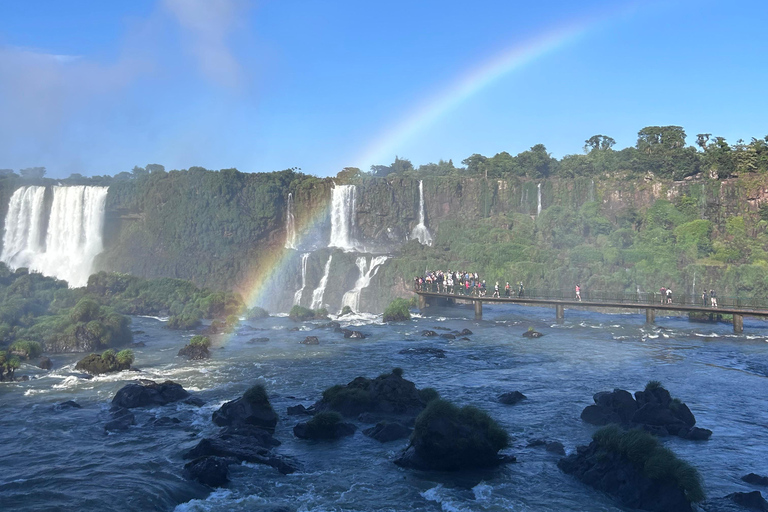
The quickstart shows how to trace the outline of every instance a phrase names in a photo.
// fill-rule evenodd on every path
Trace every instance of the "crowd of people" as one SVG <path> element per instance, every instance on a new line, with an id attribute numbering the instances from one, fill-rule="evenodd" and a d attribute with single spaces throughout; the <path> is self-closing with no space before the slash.
<path id="1" fill-rule="evenodd" d="M 453 271 L 449 269 L 447 272 L 441 270 L 433 271 L 427 271 L 424 276 L 414 276 L 414 289 L 418 291 L 428 291 L 458 295 L 485 297 L 489 291 L 485 280 L 481 280 L 477 272 Z M 505 297 L 510 297 L 514 293 L 518 297 L 523 297 L 525 292 L 522 280 L 517 286 L 511 286 L 508 281 L 503 287 L 496 280 L 493 290 L 492 297 L 501 297 L 502 291 Z"/>

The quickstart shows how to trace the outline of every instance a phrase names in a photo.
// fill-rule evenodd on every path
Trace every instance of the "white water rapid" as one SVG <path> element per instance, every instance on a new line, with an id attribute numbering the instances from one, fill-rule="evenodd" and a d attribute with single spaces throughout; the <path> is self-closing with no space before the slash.
<path id="1" fill-rule="evenodd" d="M 356 245 L 354 242 L 351 231 L 354 226 L 354 215 L 356 196 L 356 189 L 354 185 L 337 185 L 332 189 L 331 212 L 331 233 L 329 247 L 337 247 L 346 251 L 350 251 L 354 250 Z"/>
<path id="2" fill-rule="evenodd" d="M 356 264 L 360 271 L 360 275 L 355 284 L 353 289 L 345 293 L 342 299 L 342 308 L 348 306 L 356 313 L 360 313 L 360 302 L 362 290 L 370 284 L 371 279 L 375 276 L 379 269 L 388 258 L 387 256 L 376 256 L 371 258 L 370 265 L 365 257 L 361 256 L 356 259 Z"/>
<path id="3" fill-rule="evenodd" d="M 410 237 L 418 240 L 420 244 L 432 246 L 432 238 L 425 224 L 425 207 L 423 189 L 423 180 L 419 180 L 419 222 L 413 229 Z"/>
<path id="4" fill-rule="evenodd" d="M 303 292 L 306 286 L 306 277 L 307 263 L 310 253 L 309 252 L 301 254 L 301 288 L 295 292 L 294 296 L 293 305 L 300 305 Z"/>
<path id="5" fill-rule="evenodd" d="M 541 183 L 537 183 L 537 215 L 540 215 L 542 209 L 541 192 Z"/>
<path id="6" fill-rule="evenodd" d="M 285 248 L 290 249 L 297 249 L 297 236 L 295 226 L 295 219 L 293 211 L 293 198 L 292 193 L 289 193 L 287 202 L 286 223 L 286 237 Z"/>
<path id="7" fill-rule="evenodd" d="M 8 213 L 6 217 L 3 249 L 0 259 L 13 269 L 22 267 L 67 281 L 70 287 L 86 286 L 94 258 L 103 250 L 102 234 L 104 221 L 104 211 L 108 187 L 80 186 L 55 186 L 53 190 L 53 198 L 44 243 L 42 242 L 45 187 L 22 187 L 16 190 L 10 200 Z"/>
<path id="8" fill-rule="evenodd" d="M 325 266 L 323 276 L 322 276 L 317 288 L 313 291 L 312 298 L 311 309 L 317 309 L 322 307 L 323 299 L 329 276 L 331 264 L 332 259 L 333 255 L 329 255 L 329 257 Z"/>

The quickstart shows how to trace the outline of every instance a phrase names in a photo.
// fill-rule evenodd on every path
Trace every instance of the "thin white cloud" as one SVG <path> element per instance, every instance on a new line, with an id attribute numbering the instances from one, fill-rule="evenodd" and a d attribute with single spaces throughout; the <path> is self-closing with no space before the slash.
<path id="1" fill-rule="evenodd" d="M 164 6 L 171 13 L 186 32 L 183 36 L 186 40 L 188 50 L 196 59 L 200 70 L 206 78 L 220 85 L 231 87 L 239 87 L 242 83 L 243 72 L 229 45 L 229 40 L 234 32 L 239 28 L 240 22 L 248 6 L 247 0 L 164 0 Z"/>

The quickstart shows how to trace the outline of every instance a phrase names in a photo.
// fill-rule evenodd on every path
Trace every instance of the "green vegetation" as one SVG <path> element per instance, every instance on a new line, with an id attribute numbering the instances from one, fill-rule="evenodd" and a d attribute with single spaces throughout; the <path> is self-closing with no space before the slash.
<path id="1" fill-rule="evenodd" d="M 429 402 L 427 406 L 417 417 L 411 440 L 414 441 L 418 438 L 425 439 L 429 437 L 435 421 L 447 421 L 466 426 L 474 432 L 479 432 L 482 436 L 462 438 L 458 439 L 458 444 L 452 448 L 458 453 L 471 453 L 475 451 L 484 451 L 489 450 L 494 453 L 508 446 L 509 438 L 507 432 L 500 427 L 487 413 L 473 406 L 465 406 L 460 408 L 447 400 L 436 399 Z M 487 441 L 488 446 L 478 447 L 478 443 Z"/>
<path id="2" fill-rule="evenodd" d="M 42 352 L 42 347 L 38 342 L 26 340 L 20 340 L 10 345 L 9 352 L 14 355 L 27 359 L 31 359 L 39 357 Z"/>
<path id="3" fill-rule="evenodd" d="M 266 390 L 264 386 L 260 384 L 256 384 L 249 388 L 243 395 L 243 399 L 251 404 L 270 408 L 268 409 L 273 410 L 268 397 Z"/>
<path id="4" fill-rule="evenodd" d="M 253 307 L 246 312 L 245 317 L 246 320 L 255 320 L 267 318 L 270 316 L 268 311 L 260 307 Z"/>
<path id="5" fill-rule="evenodd" d="M 343 316 L 348 314 L 352 314 L 354 313 L 350 306 L 346 305 L 344 305 L 339 315 L 339 316 Z"/>
<path id="6" fill-rule="evenodd" d="M 662 384 L 660 381 L 654 380 L 650 380 L 646 385 L 644 391 L 647 392 L 653 391 L 657 389 L 664 389 Z"/>
<path id="7" fill-rule="evenodd" d="M 410 303 L 408 300 L 401 298 L 396 298 L 390 302 L 384 312 L 383 319 L 384 322 L 397 322 L 410 320 L 411 318 L 409 310 Z"/>
<path id="8" fill-rule="evenodd" d="M 6 351 L 0 351 L 0 382 L 5 381 L 10 381 L 14 380 L 14 371 L 20 367 L 20 362 L 18 358 L 14 356 L 10 356 Z"/>
<path id="9" fill-rule="evenodd" d="M 195 335 L 190 339 L 189 345 L 197 347 L 197 346 L 206 348 L 210 347 L 211 342 L 209 338 L 205 336 L 199 335 Z"/>
<path id="10" fill-rule="evenodd" d="M 426 404 L 431 402 L 440 398 L 439 393 L 433 388 L 430 387 L 419 390 L 419 398 Z"/>
<path id="11" fill-rule="evenodd" d="M 304 321 L 316 319 L 328 319 L 328 314 L 327 309 L 323 308 L 315 310 L 309 309 L 295 304 L 289 312 L 289 318 L 294 321 Z"/>
<path id="12" fill-rule="evenodd" d="M 335 385 L 323 391 L 323 401 L 329 405 L 333 409 L 338 409 L 348 405 L 364 410 L 372 403 L 370 392 L 366 389 L 341 385 Z"/>
<path id="13" fill-rule="evenodd" d="M 306 424 L 306 428 L 304 436 L 311 439 L 332 439 L 337 437 L 336 432 L 337 425 L 342 422 L 342 416 L 338 412 L 332 411 L 325 411 L 315 414 Z"/>
<path id="14" fill-rule="evenodd" d="M 689 501 L 698 502 L 705 499 L 700 477 L 696 469 L 686 462 L 678 459 L 672 451 L 665 447 L 651 434 L 639 429 L 624 431 L 616 425 L 610 425 L 600 429 L 594 433 L 593 438 L 601 448 L 609 452 L 617 453 L 628 460 L 643 472 L 645 476 L 653 480 L 670 481 L 675 483 L 685 494 Z"/>
<path id="15" fill-rule="evenodd" d="M 134 361 L 134 356 L 132 351 L 127 349 L 121 351 L 116 354 L 114 350 L 109 349 L 100 354 L 90 354 L 78 362 L 74 369 L 80 371 L 84 371 L 94 375 L 115 372 L 129 369 Z"/>

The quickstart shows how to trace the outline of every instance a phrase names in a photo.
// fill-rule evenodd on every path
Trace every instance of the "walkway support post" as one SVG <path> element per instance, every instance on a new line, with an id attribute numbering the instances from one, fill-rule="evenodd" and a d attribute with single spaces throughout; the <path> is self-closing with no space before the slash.
<path id="1" fill-rule="evenodd" d="M 556 319 L 561 322 L 564 318 L 564 306 L 561 304 L 557 304 L 556 307 Z"/>
<path id="2" fill-rule="evenodd" d="M 655 323 L 655 310 L 651 308 L 646 308 L 646 322 L 647 324 L 651 324 Z"/>
<path id="3" fill-rule="evenodd" d="M 482 318 L 482 301 L 478 300 L 476 300 L 472 302 L 474 302 L 475 318 L 477 320 L 481 320 Z"/>
<path id="4" fill-rule="evenodd" d="M 419 294 L 418 297 L 418 306 L 420 310 L 424 310 L 427 307 L 426 298 L 424 295 Z"/>
<path id="5" fill-rule="evenodd" d="M 739 314 L 733 314 L 733 329 L 734 333 L 742 333 L 743 331 L 743 315 Z"/>

